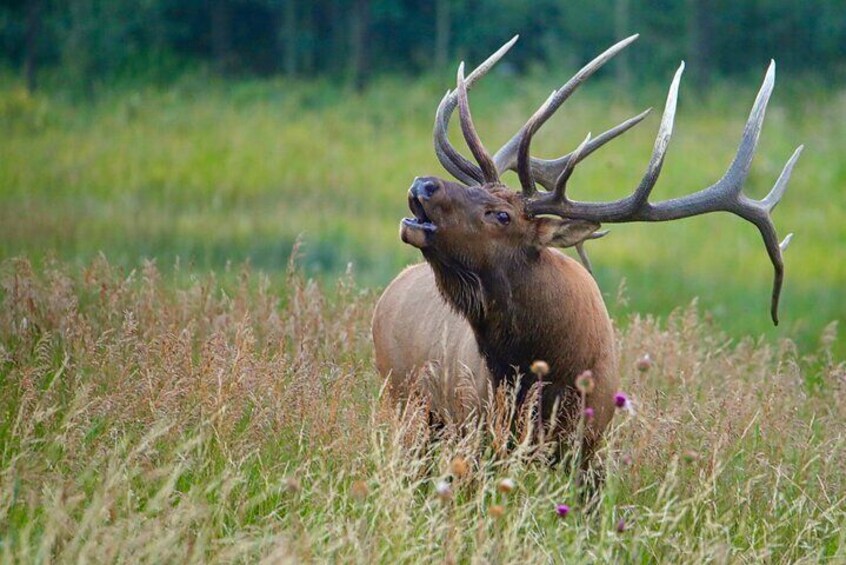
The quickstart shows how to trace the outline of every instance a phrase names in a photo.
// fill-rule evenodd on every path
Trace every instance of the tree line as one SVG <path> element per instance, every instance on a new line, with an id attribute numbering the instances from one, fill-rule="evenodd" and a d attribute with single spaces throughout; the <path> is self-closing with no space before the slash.
<path id="1" fill-rule="evenodd" d="M 416 74 L 451 66 L 459 57 L 477 62 L 515 33 L 521 34 L 520 46 L 507 60 L 518 71 L 536 64 L 551 67 L 577 64 L 622 37 L 640 31 L 642 40 L 616 63 L 617 78 L 623 85 L 656 66 L 673 65 L 686 58 L 693 79 L 704 83 L 709 77 L 739 75 L 762 69 L 770 58 L 778 59 L 780 67 L 811 73 L 826 81 L 842 81 L 846 73 L 846 4 L 840 0 L 675 0 L 399 0 L 6 0 L 0 7 L 0 64 L 22 75 L 29 89 L 35 89 L 41 76 L 57 77 L 63 85 L 90 88 L 123 80 L 169 80 L 199 65 L 225 76 L 284 75 L 294 77 L 331 77 L 361 87 L 376 73 Z"/>

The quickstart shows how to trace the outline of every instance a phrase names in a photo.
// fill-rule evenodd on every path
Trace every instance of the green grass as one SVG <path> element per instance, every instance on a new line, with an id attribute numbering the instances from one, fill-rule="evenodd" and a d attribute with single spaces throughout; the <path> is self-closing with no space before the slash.
<path id="1" fill-rule="evenodd" d="M 274 82 L 216 83 L 194 77 L 166 89 L 109 92 L 84 103 L 60 92 L 30 96 L 8 79 L 0 85 L 0 488 L 0 560 L 9 561 L 225 562 L 266 560 L 387 562 L 452 561 L 846 561 L 845 341 L 838 337 L 836 321 L 844 319 L 846 140 L 846 96 L 785 83 L 776 88 L 747 190 L 754 197 L 765 195 L 796 144 L 807 145 L 775 220 L 780 233 L 797 232 L 788 253 L 781 327 L 771 328 L 768 311 L 772 270 L 755 229 L 734 217 L 717 215 L 664 225 L 622 225 L 588 248 L 620 333 L 623 389 L 635 399 L 636 415 L 619 414 L 604 456 L 609 475 L 596 513 L 584 513 L 567 468 L 548 468 L 529 446 L 500 452 L 508 433 L 493 427 L 431 443 L 419 405 L 400 411 L 382 396 L 382 381 L 374 371 L 368 325 L 377 290 L 419 255 L 396 237 L 408 185 L 416 174 L 443 174 L 431 150 L 431 118 L 447 80 L 381 80 L 360 96 L 326 84 Z M 655 198 L 684 194 L 719 178 L 732 156 L 755 91 L 723 83 L 701 98 L 683 85 L 674 141 Z M 663 90 L 649 87 L 622 101 L 603 83 L 578 93 L 533 144 L 543 156 L 556 155 L 649 105 L 661 107 Z M 658 117 L 654 117 L 579 166 L 571 186 L 576 198 L 615 198 L 634 188 L 648 160 Z M 556 84 L 543 76 L 524 81 L 502 76 L 473 91 L 474 118 L 490 148 L 506 140 Z M 298 237 L 305 274 L 285 268 Z M 441 501 L 433 490 L 440 479 L 452 479 L 453 498 Z M 655 361 L 651 370 L 638 373 L 634 361 L 647 352 Z M 463 478 L 450 471 L 458 457 L 470 465 Z M 496 489 L 506 476 L 518 484 L 508 496 Z M 563 521 L 553 511 L 559 502 L 575 507 Z M 341 276 L 352 262 L 358 284 Z"/>
<path id="2" fill-rule="evenodd" d="M 775 220 L 780 232 L 798 234 L 786 255 L 787 277 L 779 329 L 769 327 L 771 269 L 755 229 L 732 216 L 717 215 L 664 225 L 622 225 L 588 249 L 619 330 L 623 389 L 633 397 L 638 412 L 616 417 L 604 458 L 609 477 L 593 515 L 580 508 L 569 469 L 547 467 L 530 447 L 501 451 L 508 434 L 495 426 L 431 443 L 420 406 L 392 407 L 373 368 L 368 325 L 377 289 L 419 255 L 396 237 L 407 188 L 415 174 L 442 174 L 431 149 L 431 118 L 447 80 L 381 80 L 360 96 L 326 84 L 258 82 L 225 85 L 190 77 L 166 90 L 117 91 L 81 104 L 59 93 L 30 96 L 11 85 L 0 89 L 0 518 L 0 558 L 5 562 L 217 562 L 250 561 L 458 562 L 845 561 L 846 553 L 845 347 L 835 324 L 846 315 L 844 114 L 846 95 L 789 84 L 777 86 L 748 185 L 750 196 L 765 195 L 796 144 L 807 145 Z M 656 197 L 682 195 L 718 178 L 732 156 L 755 91 L 723 84 L 701 98 L 683 84 L 676 132 Z M 621 101 L 601 83 L 577 94 L 533 144 L 545 156 L 567 152 L 589 131 L 596 133 L 650 105 L 660 107 L 665 93 L 652 87 Z M 571 186 L 576 198 L 614 198 L 634 188 L 648 160 L 658 117 L 654 117 L 579 166 Z M 489 147 L 505 141 L 556 84 L 548 79 L 497 77 L 473 92 L 474 117 Z M 285 264 L 298 237 L 309 280 Z M 451 499 L 439 500 L 434 485 L 452 479 Z M 555 503 L 571 503 L 574 512 L 562 521 L 553 512 Z M 634 361 L 648 352 L 655 364 L 639 373 Z M 506 476 L 518 484 L 507 496 L 496 488 Z M 454 476 L 456 458 L 469 464 L 465 476 Z M 340 276 L 352 261 L 358 283 Z"/>
<path id="3" fill-rule="evenodd" d="M 0 91 L 0 258 L 24 255 L 37 261 L 49 255 L 83 264 L 102 251 L 113 262 L 130 267 L 146 256 L 167 270 L 176 262 L 220 270 L 229 262 L 247 261 L 272 273 L 283 266 L 296 238 L 303 237 L 306 271 L 322 277 L 335 277 L 353 263 L 359 280 L 367 286 L 383 286 L 405 265 L 421 258 L 397 238 L 398 219 L 407 214 L 404 192 L 416 174 L 443 174 L 430 146 L 433 110 L 448 82 L 381 80 L 360 96 L 323 83 L 247 82 L 229 85 L 193 78 L 166 89 L 106 92 L 94 102 L 75 102 L 59 93 L 30 96 L 12 86 Z M 780 234 L 797 233 L 788 255 L 781 327 L 773 329 L 767 317 L 772 271 L 755 228 L 737 218 L 721 214 L 662 225 L 615 226 L 610 237 L 589 246 L 598 278 L 618 319 L 633 311 L 665 314 L 697 297 L 719 326 L 738 338 L 748 334 L 796 338 L 804 350 L 814 349 L 823 326 L 846 315 L 844 245 L 846 241 L 846 165 L 842 156 L 846 99 L 842 93 L 804 89 L 787 82 L 776 87 L 747 189 L 756 198 L 766 194 L 795 145 L 806 144 L 786 196 L 774 216 Z M 697 96 L 692 86 L 683 84 L 675 136 L 655 199 L 684 194 L 716 180 L 729 164 L 754 95 L 753 89 L 719 84 L 705 97 Z M 664 94 L 657 86 L 638 93 L 633 101 L 619 100 L 605 83 L 579 92 L 541 133 L 533 147 L 543 156 L 562 154 L 576 145 L 587 131 L 597 133 L 647 106 L 662 107 Z M 610 199 L 628 193 L 636 185 L 649 157 L 659 116 L 653 117 L 579 166 L 571 189 L 578 198 Z M 508 77 L 493 77 L 473 93 L 474 111 L 481 134 L 492 149 L 508 138 L 556 83 L 545 77 L 521 81 Z M 613 300 L 625 280 L 627 301 Z M 834 348 L 844 355 L 846 345 L 839 343 Z"/>
<path id="4" fill-rule="evenodd" d="M 26 260 L 0 262 L 0 561 L 6 562 L 421 562 L 821 562 L 846 561 L 846 365 L 832 357 L 835 328 L 830 326 L 819 349 L 800 356 L 791 342 L 730 341 L 692 307 L 675 312 L 666 322 L 634 315 L 619 336 L 623 388 L 633 400 L 637 412 L 617 414 L 603 458 L 608 477 L 593 513 L 581 506 L 569 468 L 546 466 L 542 455 L 491 417 L 481 429 L 431 442 L 422 405 L 392 406 L 372 363 L 369 324 L 375 293 L 361 290 L 347 276 L 327 290 L 292 270 L 273 280 L 243 267 L 225 280 L 182 269 L 174 276 L 163 275 L 150 263 L 131 273 L 100 258 L 80 268 L 53 262 L 35 271 Z M 638 372 L 635 361 L 647 352 L 653 361 L 649 370 Z M 438 497 L 436 483 L 450 480 L 451 497 Z M 505 477 L 517 483 L 512 493 L 499 492 Z M 558 518 L 555 504 L 571 505 L 570 516 Z"/>

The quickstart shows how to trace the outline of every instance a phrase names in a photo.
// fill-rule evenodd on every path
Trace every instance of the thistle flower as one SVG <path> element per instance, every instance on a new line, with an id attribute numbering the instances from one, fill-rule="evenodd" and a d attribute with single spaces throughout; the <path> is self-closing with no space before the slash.
<path id="1" fill-rule="evenodd" d="M 635 364 L 636 368 L 639 372 L 646 372 L 652 367 L 653 363 L 651 357 L 649 353 L 646 353 L 637 360 Z"/>
<path id="2" fill-rule="evenodd" d="M 498 491 L 503 494 L 507 494 L 511 492 L 516 488 L 516 483 L 510 478 L 504 478 L 498 483 L 497 488 Z"/>
<path id="3" fill-rule="evenodd" d="M 584 370 L 576 379 L 576 386 L 579 391 L 583 394 L 589 394 L 593 391 L 595 387 L 595 383 L 592 372 L 591 370 Z"/>
<path id="4" fill-rule="evenodd" d="M 540 360 L 535 360 L 532 364 L 530 368 L 531 372 L 539 377 L 543 377 L 549 374 L 550 369 L 548 364 L 544 361 Z"/>
<path id="5" fill-rule="evenodd" d="M 630 399 L 622 392 L 617 392 L 614 397 L 614 401 L 615 405 L 618 409 L 622 409 L 628 412 L 633 415 L 634 413 L 634 408 Z"/>
<path id="6" fill-rule="evenodd" d="M 586 407 L 584 410 L 583 414 L 585 421 L 589 422 L 593 420 L 595 416 L 595 410 L 591 407 Z"/>
<path id="7" fill-rule="evenodd" d="M 564 518 L 570 513 L 570 508 L 568 505 L 564 504 L 559 504 L 557 505 L 556 506 L 556 512 L 559 517 Z"/>
<path id="8" fill-rule="evenodd" d="M 451 500 L 453 493 L 450 485 L 446 480 L 442 480 L 437 483 L 435 488 L 437 496 L 443 501 Z"/>
<path id="9" fill-rule="evenodd" d="M 627 526 L 625 521 L 622 517 L 618 522 L 616 526 L 616 531 L 619 535 L 625 532 Z"/>

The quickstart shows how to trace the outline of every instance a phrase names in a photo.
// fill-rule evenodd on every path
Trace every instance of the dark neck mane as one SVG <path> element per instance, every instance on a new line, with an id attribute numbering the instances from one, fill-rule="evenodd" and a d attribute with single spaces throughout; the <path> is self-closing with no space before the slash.
<path id="1" fill-rule="evenodd" d="M 495 387 L 504 382 L 513 382 L 517 373 L 523 375 L 523 384 L 530 384 L 533 380 L 529 368 L 535 360 L 553 361 L 547 358 L 552 353 L 547 345 L 549 341 L 539 320 L 534 317 L 542 314 L 532 309 L 532 299 L 537 289 L 532 288 L 533 269 L 539 268 L 539 254 L 528 252 L 501 265 L 478 272 L 471 271 L 454 261 L 431 253 L 425 255 L 435 274 L 436 282 L 441 294 L 454 309 L 468 320 L 474 332 L 479 349 L 494 379 Z"/>

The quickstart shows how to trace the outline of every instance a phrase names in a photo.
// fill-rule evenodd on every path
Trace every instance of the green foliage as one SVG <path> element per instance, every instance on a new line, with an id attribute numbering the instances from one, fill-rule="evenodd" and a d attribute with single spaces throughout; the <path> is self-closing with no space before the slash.
<path id="1" fill-rule="evenodd" d="M 20 0 L 0 5 L 0 62 L 16 68 L 29 56 L 47 80 L 89 95 L 105 84 L 119 82 L 176 81 L 184 67 L 213 68 L 222 73 L 242 76 L 286 73 L 348 78 L 357 53 L 364 54 L 359 63 L 366 75 L 398 71 L 417 74 L 457 55 L 478 61 L 513 34 L 521 34 L 521 45 L 508 64 L 524 70 L 538 64 L 552 68 L 589 57 L 624 35 L 642 33 L 641 45 L 625 60 L 631 76 L 642 77 L 651 70 L 674 67 L 680 58 L 695 61 L 697 76 L 745 75 L 774 57 L 786 70 L 813 73 L 827 81 L 844 80 L 842 49 L 846 41 L 846 7 L 838 0 L 760 0 L 753 2 L 686 0 L 618 0 L 611 2 L 540 0 L 442 0 L 435 2 L 416 0 L 113 0 Z M 28 33 L 35 39 L 28 45 Z"/>
<path id="2" fill-rule="evenodd" d="M 421 257 L 397 238 L 398 220 L 407 214 L 404 191 L 417 174 L 443 174 L 431 148 L 431 115 L 444 85 L 439 79 L 415 82 L 379 78 L 362 96 L 330 84 L 275 80 L 222 83 L 201 75 L 185 78 L 173 88 L 112 91 L 92 103 L 72 102 L 59 95 L 31 94 L 16 88 L 0 92 L 0 120 L 7 135 L 0 139 L 0 258 L 23 254 L 35 260 L 52 255 L 82 263 L 101 252 L 128 268 L 142 257 L 155 258 L 164 269 L 180 261 L 218 270 L 243 259 L 272 272 L 283 268 L 294 240 L 304 239 L 304 263 L 310 274 L 334 277 L 352 263 L 363 284 L 383 286 L 405 265 Z M 832 320 L 846 320 L 846 301 L 842 300 L 846 263 L 839 256 L 846 241 L 846 214 L 838 191 L 846 182 L 846 166 L 839 155 L 844 132 L 842 93 L 804 88 L 781 73 L 746 190 L 752 197 L 766 194 L 795 145 L 807 143 L 786 195 L 774 216 L 780 234 L 798 234 L 786 255 L 787 273 L 780 328 L 771 328 L 767 313 L 772 270 L 754 227 L 722 213 L 677 223 L 616 226 L 609 237 L 588 245 L 600 284 L 617 319 L 631 311 L 664 314 L 698 296 L 717 325 L 740 337 L 747 334 L 797 338 L 805 351 L 815 348 L 822 328 Z M 676 130 L 655 198 L 685 194 L 717 179 L 732 158 L 754 91 L 717 82 L 706 97 L 684 82 Z M 540 156 L 556 156 L 576 146 L 586 131 L 597 132 L 663 100 L 664 92 L 650 88 L 632 96 L 636 104 L 619 99 L 610 85 L 599 82 L 578 93 L 539 136 L 534 146 Z M 656 116 L 583 163 L 575 173 L 572 191 L 580 199 L 615 199 L 634 188 L 648 160 L 658 120 Z M 495 76 L 472 93 L 475 117 L 485 143 L 494 148 L 509 137 L 556 83 L 545 75 L 527 81 Z M 624 301 L 613 299 L 625 280 Z M 842 339 L 834 347 L 846 353 Z"/>

